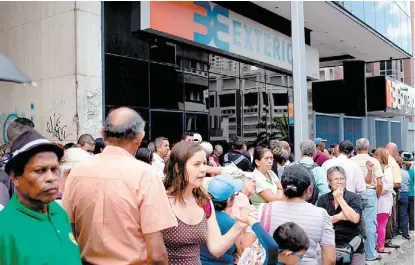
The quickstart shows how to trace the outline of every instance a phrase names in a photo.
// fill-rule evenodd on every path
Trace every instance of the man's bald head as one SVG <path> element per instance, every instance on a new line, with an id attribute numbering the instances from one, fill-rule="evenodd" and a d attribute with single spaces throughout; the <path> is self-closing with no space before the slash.
<path id="1" fill-rule="evenodd" d="M 126 107 L 122 107 L 113 110 L 108 114 L 103 131 L 103 138 L 107 139 L 128 140 L 134 140 L 138 137 L 143 137 L 144 135 L 145 122 L 137 112 L 132 109 Z"/>
<path id="2" fill-rule="evenodd" d="M 386 146 L 386 150 L 390 153 L 389 154 L 393 156 L 394 155 L 398 153 L 398 148 L 396 144 L 391 142 L 392 143 L 388 143 Z"/>

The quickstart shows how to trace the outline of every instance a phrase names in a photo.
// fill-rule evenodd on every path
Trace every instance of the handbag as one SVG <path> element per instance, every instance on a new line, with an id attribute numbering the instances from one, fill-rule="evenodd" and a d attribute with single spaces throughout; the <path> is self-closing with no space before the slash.
<path id="1" fill-rule="evenodd" d="M 358 235 L 353 238 L 347 245 L 340 247 L 336 247 L 336 265 L 349 264 L 352 260 L 353 255 L 358 248 L 361 244 L 362 243 L 362 239 L 360 235 Z"/>

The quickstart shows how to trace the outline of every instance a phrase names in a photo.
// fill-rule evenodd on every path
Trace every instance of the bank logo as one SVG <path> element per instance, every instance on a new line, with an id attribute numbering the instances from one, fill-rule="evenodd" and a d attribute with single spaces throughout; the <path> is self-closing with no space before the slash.
<path id="1" fill-rule="evenodd" d="M 225 34 L 229 34 L 229 25 L 223 23 L 218 20 L 219 16 L 229 18 L 229 10 L 222 7 L 218 5 L 214 5 L 212 8 L 208 1 L 195 1 L 194 4 L 205 9 L 206 11 L 206 16 L 200 14 L 195 12 L 194 15 L 194 22 L 201 25 L 206 28 L 206 34 L 198 32 L 194 32 L 194 41 L 201 44 L 207 45 L 209 46 L 212 40 L 214 44 L 217 48 L 225 51 L 229 51 L 229 43 L 219 39 L 218 33 L 221 32 Z"/>

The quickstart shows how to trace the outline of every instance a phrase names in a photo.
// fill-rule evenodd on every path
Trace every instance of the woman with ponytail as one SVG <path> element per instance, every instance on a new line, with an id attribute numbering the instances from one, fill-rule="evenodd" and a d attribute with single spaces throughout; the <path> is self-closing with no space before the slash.
<path id="1" fill-rule="evenodd" d="M 281 183 L 284 195 L 282 201 L 275 201 L 266 204 L 259 210 L 259 219 L 261 223 L 271 236 L 275 230 L 281 225 L 287 222 L 293 222 L 300 226 L 307 234 L 310 240 L 310 245 L 303 258 L 298 264 L 301 265 L 318 265 L 316 246 L 321 245 L 322 260 L 322 264 L 335 264 L 336 257 L 335 250 L 335 239 L 333 227 L 330 217 L 325 209 L 319 208 L 303 200 L 307 197 L 307 191 L 312 182 L 309 171 L 300 165 L 294 164 L 286 168 L 281 178 Z M 248 247 L 252 245 L 257 238 L 253 233 L 250 237 L 244 235 L 243 243 L 243 247 Z"/>

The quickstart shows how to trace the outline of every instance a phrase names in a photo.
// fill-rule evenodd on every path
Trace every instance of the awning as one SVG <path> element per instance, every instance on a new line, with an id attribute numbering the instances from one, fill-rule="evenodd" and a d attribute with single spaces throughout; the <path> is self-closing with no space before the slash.
<path id="1" fill-rule="evenodd" d="M 33 84 L 31 79 L 28 77 L 17 68 L 4 54 L 0 52 L 0 81 L 27 84 Z"/>

